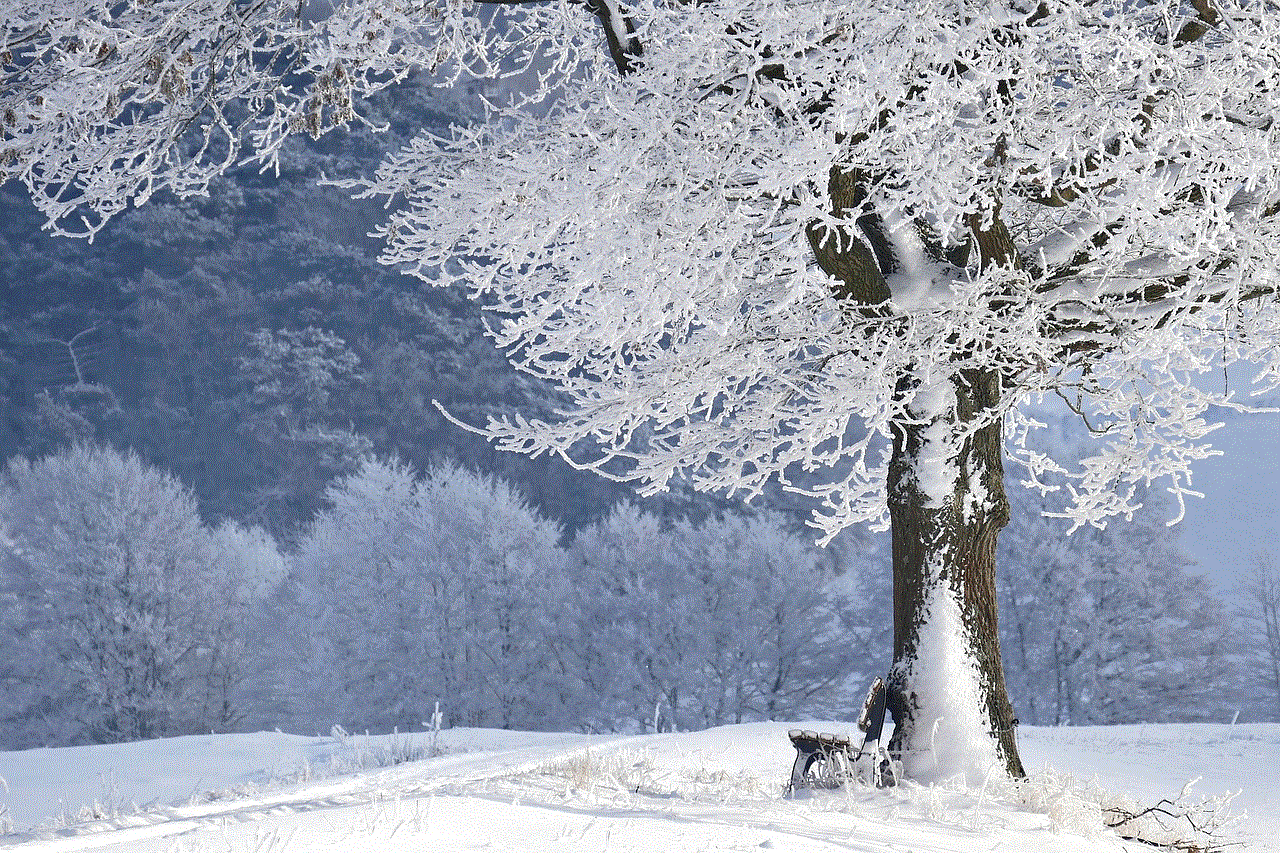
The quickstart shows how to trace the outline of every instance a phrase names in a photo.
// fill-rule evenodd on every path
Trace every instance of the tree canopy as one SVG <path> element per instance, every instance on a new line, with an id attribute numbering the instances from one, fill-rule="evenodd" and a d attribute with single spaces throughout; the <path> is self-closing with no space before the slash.
<path id="1" fill-rule="evenodd" d="M 826 500 L 825 529 L 884 517 L 885 440 L 897 423 L 918 420 L 937 382 L 979 372 L 998 375 L 999 391 L 979 420 L 998 419 L 1031 395 L 1063 391 L 1101 433 L 1100 452 L 1075 472 L 1077 518 L 1091 522 L 1129 509 L 1136 484 L 1163 475 L 1184 490 L 1186 465 L 1202 454 L 1210 406 L 1231 401 L 1203 390 L 1196 376 L 1239 357 L 1264 364 L 1263 382 L 1276 383 L 1274 246 L 1277 234 L 1276 17 L 1265 4 L 931 3 L 842 8 L 822 3 L 733 2 L 704 5 L 631 4 L 628 13 L 650 36 L 624 80 L 606 69 L 566 84 L 564 95 L 546 117 L 518 102 L 445 142 L 423 138 L 392 158 L 368 187 L 409 200 L 387 228 L 391 259 L 464 281 L 502 312 L 499 340 L 524 367 L 567 388 L 577 405 L 557 423 L 495 423 L 492 432 L 515 447 L 566 451 L 590 435 L 653 489 L 684 473 L 711 487 L 755 493 L 770 476 L 819 467 L 839 474 L 810 489 Z M 1026 455 L 1033 477 L 1047 461 Z"/>
<path id="2" fill-rule="evenodd" d="M 1078 472 L 1082 521 L 1125 510 L 1133 491 L 1112 486 L 1167 474 L 1181 490 L 1186 464 L 1201 454 L 1211 396 L 1192 381 L 1216 360 L 1255 359 L 1275 386 L 1275 292 L 1277 15 L 1260 0 L 1117 2 L 879 3 L 855 9 L 815 2 L 599 3 L 574 16 L 553 2 L 512 6 L 497 26 L 466 3 L 350 2 L 327 14 L 286 2 L 8 3 L 3 18 L 0 174 L 24 181 L 55 229 L 94 232 L 105 218 L 163 188 L 201 194 L 213 176 L 246 155 L 270 164 L 289 131 L 319 132 L 361 119 L 360 98 L 422 68 L 457 74 L 536 71 L 524 96 L 487 104 L 488 118 L 443 141 L 429 132 L 389 159 L 367 190 L 407 197 L 388 225 L 389 258 L 433 278 L 462 278 L 503 314 L 499 340 L 527 368 L 560 381 L 576 404 L 560 422 L 494 424 L 511 445 L 564 451 L 587 435 L 654 489 L 683 472 L 707 486 L 756 492 L 766 479 L 793 468 L 826 467 L 841 474 L 811 488 L 827 500 L 826 529 L 885 516 L 883 438 L 896 420 L 915 418 L 898 379 L 911 373 L 919 385 L 977 369 L 1001 374 L 1001 398 L 988 417 L 1003 416 L 1028 395 L 1061 389 L 1091 409 L 1103 452 Z"/>

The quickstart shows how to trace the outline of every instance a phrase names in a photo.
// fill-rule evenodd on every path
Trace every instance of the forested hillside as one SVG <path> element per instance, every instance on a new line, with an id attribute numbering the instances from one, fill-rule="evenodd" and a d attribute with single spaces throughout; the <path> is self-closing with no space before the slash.
<path id="1" fill-rule="evenodd" d="M 0 453 L 39 456 L 78 438 L 134 448 L 145 460 L 175 473 L 196 491 L 202 510 L 212 518 L 232 517 L 263 525 L 287 542 L 317 509 L 322 491 L 334 476 L 350 472 L 364 453 L 394 454 L 421 467 L 445 456 L 517 480 L 537 506 L 573 526 L 598 516 L 625 492 L 596 477 L 579 476 L 563 463 L 502 454 L 441 418 L 433 398 L 462 420 L 480 423 L 490 412 L 541 412 L 554 403 L 543 385 L 516 374 L 483 335 L 482 313 L 457 290 L 432 290 L 376 262 L 379 242 L 366 236 L 382 211 L 316 179 L 372 172 L 388 139 L 371 139 L 368 128 L 314 142 L 293 141 L 278 177 L 246 168 L 216 183 L 209 197 L 181 202 L 159 198 L 117 219 L 92 243 L 48 237 L 39 230 L 40 219 L 16 184 L 0 188 L 0 359 L 3 417 L 0 421 Z M 447 126 L 449 103 L 431 87 L 418 85 L 380 103 L 392 137 L 404 128 Z"/>

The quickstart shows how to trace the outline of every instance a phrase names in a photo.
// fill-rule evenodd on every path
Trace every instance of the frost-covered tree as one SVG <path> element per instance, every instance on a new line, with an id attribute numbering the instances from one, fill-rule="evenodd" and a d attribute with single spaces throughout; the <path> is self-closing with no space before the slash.
<path id="1" fill-rule="evenodd" d="M 564 721 L 549 692 L 555 668 L 544 640 L 553 621 L 555 604 L 563 598 L 566 579 L 558 524 L 541 516 L 514 487 L 496 478 L 480 475 L 448 463 L 431 468 L 419 488 L 419 500 L 430 509 L 438 535 L 430 552 L 435 558 L 441 608 L 449 606 L 446 584 L 452 573 L 457 614 L 455 641 L 464 643 L 457 666 L 476 698 L 470 721 L 478 725 L 543 729 L 560 727 Z"/>
<path id="2" fill-rule="evenodd" d="M 207 638 L 197 655 L 195 663 L 203 690 L 197 694 L 201 705 L 197 715 L 203 728 L 234 732 L 250 715 L 261 715 L 267 705 L 275 702 L 275 686 L 262 677 L 272 672 L 275 661 L 262 646 L 261 628 L 270 615 L 266 605 L 286 576 L 285 560 L 272 536 L 258 527 L 246 527 L 228 519 L 209 531 L 206 540 L 206 558 L 214 569 L 205 597 L 208 621 Z"/>
<path id="3" fill-rule="evenodd" d="M 1031 725 L 1071 725 L 1152 722 L 1219 721 L 1234 700 L 1233 631 L 1229 614 L 1204 577 L 1190 570 L 1191 562 L 1164 521 L 1170 510 L 1167 496 L 1142 495 L 1145 506 L 1131 518 L 1114 519 L 1105 529 L 1087 526 L 1071 532 L 1069 522 L 1060 517 L 1068 496 L 1023 492 L 1012 501 L 1014 519 L 1001 542 L 998 579 L 1003 616 L 1001 629 L 1005 663 L 1020 720 Z"/>
<path id="4" fill-rule="evenodd" d="M 191 494 L 175 481 L 136 458 L 80 444 L 68 453 L 33 462 L 15 460 L 8 471 L 13 485 L 6 495 L 5 508 L 12 535 L 36 578 L 42 611 L 64 625 L 55 636 L 61 665 L 69 670 L 77 692 L 83 692 L 86 706 L 79 710 L 96 740 L 125 741 L 171 734 L 181 725 L 179 710 L 188 685 L 185 670 L 200 644 L 203 609 L 198 594 L 205 581 L 201 548 L 203 531 Z"/>
<path id="5" fill-rule="evenodd" d="M 38 583 L 18 547 L 8 536 L 7 531 L 0 543 L 0 744 L 7 749 L 19 749 L 53 743 L 75 743 L 83 732 L 77 713 L 79 709 L 67 669 L 59 664 L 56 620 L 47 617 L 49 608 Z"/>
<path id="6" fill-rule="evenodd" d="M 400 462 L 366 459 L 357 472 L 334 483 L 327 492 L 330 507 L 319 514 L 299 544 L 294 564 L 300 607 L 291 633 L 298 644 L 302 715 L 326 727 L 336 721 L 348 725 L 409 728 L 429 719 L 436 701 L 454 724 L 542 728 L 564 723 L 546 699 L 552 672 L 545 639 L 548 603 L 560 598 L 563 575 L 558 526 L 538 516 L 507 484 L 444 464 L 420 476 Z"/>
<path id="7" fill-rule="evenodd" d="M 414 532 L 415 478 L 406 466 L 368 461 L 353 475 L 330 486 L 326 496 L 331 508 L 319 514 L 298 545 L 291 567 L 298 587 L 299 609 L 288 631 L 296 652 L 301 694 L 333 720 L 320 723 L 351 722 L 351 716 L 375 707 L 381 714 L 361 724 L 380 726 L 386 718 L 402 726 L 421 718 L 428 697 L 418 697 L 416 672 L 428 668 L 426 662 L 444 656 L 424 645 L 426 632 L 416 628 L 428 620 L 419 611 L 427 606 L 427 597 L 419 590 L 416 566 L 406 567 L 418 543 Z"/>
<path id="8" fill-rule="evenodd" d="M 832 584 L 819 552 L 789 528 L 785 518 L 773 512 L 748 516 L 727 514 L 695 526 L 683 521 L 673 528 L 679 545 L 673 558 L 697 581 L 705 608 L 705 672 L 695 690 L 705 720 L 710 724 L 759 719 L 789 719 L 826 711 L 849 712 L 852 698 L 845 689 L 852 659 L 862 652 L 849 638 L 851 612 L 848 600 Z"/>
<path id="9" fill-rule="evenodd" d="M 303 495 L 319 495 L 325 483 L 335 476 L 352 472 L 372 447 L 370 440 L 351 429 L 333 426 L 333 398 L 359 383 L 359 359 L 338 335 L 309 325 L 306 329 L 258 330 L 250 336 L 249 354 L 240 359 L 241 374 L 250 386 L 239 402 L 248 413 L 241 423 L 241 432 L 261 444 L 284 448 L 269 483 L 258 488 L 254 501 L 258 513 L 281 529 L 281 515 L 287 518 Z"/>
<path id="10" fill-rule="evenodd" d="M 1245 664 L 1246 682 L 1251 694 L 1261 697 L 1257 702 L 1259 713 L 1267 719 L 1280 720 L 1280 569 L 1273 554 L 1265 551 L 1258 553 L 1241 586 L 1243 602 L 1239 614 L 1243 623 L 1246 654 Z"/>
<path id="11" fill-rule="evenodd" d="M 389 159 L 365 190 L 396 197 L 386 258 L 435 281 L 460 281 L 495 311 L 495 338 L 523 369 L 558 382 L 570 401 L 556 418 L 496 420 L 486 428 L 506 448 L 557 453 L 655 492 L 681 476 L 706 489 L 753 495 L 775 478 L 821 500 L 815 523 L 829 534 L 857 521 L 892 526 L 895 598 L 890 704 L 909 775 L 1021 771 L 997 644 L 994 545 L 1009 515 L 1002 481 L 1006 447 L 1036 481 L 1055 463 L 1020 447 L 1029 424 L 1016 413 L 1028 396 L 1064 394 L 1100 434 L 1097 453 L 1067 473 L 1074 520 L 1093 523 L 1132 508 L 1138 484 L 1161 477 L 1181 496 L 1189 465 L 1204 454 L 1212 395 L 1194 382 L 1216 360 L 1256 360 L 1263 387 L 1280 382 L 1274 251 L 1280 190 L 1274 111 L 1280 98 L 1280 19 L 1273 0 L 933 0 L 842 5 L 804 0 L 604 0 L 583 4 L 514 2 L 496 19 L 465 2 L 354 0 L 325 13 L 290 2 L 6 0 L 0 8 L 0 176 L 22 179 L 56 230 L 93 233 L 103 218 L 162 187 L 193 194 L 247 151 L 269 164 L 285 135 L 359 120 L 360 97 L 418 68 L 479 74 L 531 70 L 527 93 L 487 101 L 487 120 L 443 140 L 426 134 Z M 928 755 L 930 742 L 949 744 L 949 757 Z"/>
<path id="12" fill-rule="evenodd" d="M 603 520 L 579 532 L 572 547 L 573 597 L 566 608 L 576 616 L 577 627 L 557 642 L 559 658 L 583 708 L 578 712 L 588 728 L 651 727 L 685 730 L 760 719 L 787 719 L 835 711 L 849 712 L 844 682 L 854 652 L 849 641 L 849 603 L 833 588 L 821 555 L 774 513 L 713 518 L 696 525 L 686 521 L 668 522 L 625 503 Z"/>
<path id="13" fill-rule="evenodd" d="M 0 497 L 0 513 L 9 543 L 0 586 L 14 608 L 7 614 L 19 632 L 9 639 L 23 650 L 9 661 L 10 677 L 25 690 L 26 700 L 3 710 L 14 730 L 5 737 L 13 743 L 32 738 L 38 743 L 124 741 L 233 726 L 241 710 L 237 690 L 244 678 L 249 605 L 281 577 L 281 563 L 272 541 L 260 533 L 227 526 L 211 533 L 201 522 L 192 493 L 176 479 L 142 462 L 136 454 L 79 444 L 63 452 L 35 461 L 12 459 Z"/>

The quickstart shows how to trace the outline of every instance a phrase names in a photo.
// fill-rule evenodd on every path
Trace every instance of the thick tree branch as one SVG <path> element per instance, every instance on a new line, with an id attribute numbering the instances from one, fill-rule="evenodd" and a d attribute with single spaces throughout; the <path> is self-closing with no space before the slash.
<path id="1" fill-rule="evenodd" d="M 1051 321 L 1044 334 L 1049 337 L 1056 337 L 1064 341 L 1057 357 L 1064 363 L 1076 362 L 1082 356 L 1098 357 L 1121 343 L 1121 336 L 1115 333 L 1124 314 L 1140 308 L 1146 310 L 1163 302 L 1168 302 L 1168 309 L 1154 315 L 1151 326 L 1157 329 L 1166 327 L 1175 317 L 1219 305 L 1233 298 L 1241 303 L 1280 296 L 1280 285 L 1257 285 L 1236 295 L 1225 289 L 1203 294 L 1195 299 L 1179 301 L 1178 297 L 1193 283 L 1190 275 L 1181 275 L 1164 280 L 1153 280 L 1130 291 L 1115 294 L 1096 306 L 1086 306 L 1080 302 L 1067 303 L 1092 313 L 1094 317 L 1060 318 Z M 1229 259 L 1222 259 L 1203 271 L 1206 276 L 1221 275 L 1235 263 Z"/>
<path id="2" fill-rule="evenodd" d="M 884 276 L 893 268 L 892 253 L 877 215 L 860 215 L 848 226 L 816 221 L 807 225 L 806 234 L 820 268 L 839 283 L 832 285 L 832 294 L 841 302 L 852 302 L 862 306 L 879 305 L 892 297 Z M 844 220 L 849 213 L 859 211 L 866 196 L 867 175 L 861 171 L 831 167 L 827 188 L 833 204 L 833 217 Z"/>
<path id="3" fill-rule="evenodd" d="M 634 23 L 616 0 L 580 0 L 588 11 L 597 17 L 601 24 L 609 53 L 620 76 L 626 76 L 634 70 L 634 61 L 643 55 L 643 47 L 637 36 Z M 546 3 L 550 0 L 474 0 L 485 5 L 515 6 Z"/>
<path id="4" fill-rule="evenodd" d="M 586 6 L 600 21 L 603 28 L 608 49 L 620 76 L 627 76 L 634 68 L 634 60 L 643 55 L 642 45 L 637 37 L 633 21 L 615 0 L 586 0 Z"/>

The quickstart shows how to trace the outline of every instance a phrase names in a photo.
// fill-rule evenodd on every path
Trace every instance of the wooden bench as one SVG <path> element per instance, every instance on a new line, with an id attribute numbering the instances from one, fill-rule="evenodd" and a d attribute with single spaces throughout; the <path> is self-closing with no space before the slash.
<path id="1" fill-rule="evenodd" d="M 864 735 L 856 741 L 845 735 L 795 729 L 789 731 L 789 738 L 796 751 L 788 787 L 790 794 L 801 788 L 833 788 L 852 781 L 879 788 L 895 786 L 901 771 L 881 744 L 886 702 L 886 689 L 882 679 L 876 678 L 870 689 L 859 722 L 859 728 Z"/>

